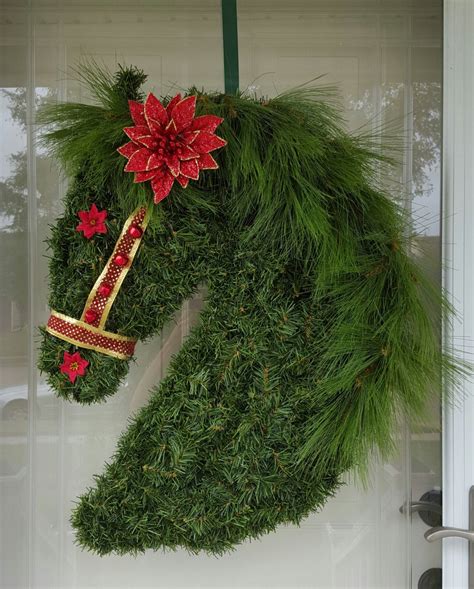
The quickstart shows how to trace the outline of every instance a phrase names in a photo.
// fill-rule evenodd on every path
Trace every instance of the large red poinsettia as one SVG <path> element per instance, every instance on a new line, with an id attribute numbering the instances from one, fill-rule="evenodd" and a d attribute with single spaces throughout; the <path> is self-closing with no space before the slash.
<path id="1" fill-rule="evenodd" d="M 214 115 L 206 115 L 195 117 L 196 96 L 189 96 L 183 99 L 179 93 L 165 106 L 150 92 L 144 104 L 129 100 L 130 113 L 135 126 L 123 129 L 131 141 L 119 148 L 118 152 L 129 159 L 124 171 L 135 172 L 134 182 L 151 181 L 155 203 L 159 202 L 169 194 L 175 180 L 185 189 L 190 179 L 197 180 L 201 169 L 218 169 L 218 164 L 209 153 L 226 145 L 226 141 L 213 133 L 223 119 Z"/>

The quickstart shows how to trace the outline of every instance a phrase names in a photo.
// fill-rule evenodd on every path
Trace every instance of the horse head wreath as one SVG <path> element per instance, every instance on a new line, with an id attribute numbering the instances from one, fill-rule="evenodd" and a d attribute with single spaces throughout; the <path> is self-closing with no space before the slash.
<path id="1" fill-rule="evenodd" d="M 174 358 L 164 379 L 153 389 L 150 402 L 136 414 L 121 438 L 112 460 L 79 501 L 71 518 L 80 544 L 98 553 L 129 553 L 166 547 L 221 553 L 248 538 L 255 538 L 286 522 L 298 523 L 336 492 L 347 469 L 365 468 L 370 450 L 390 451 L 395 422 L 401 414 L 419 418 L 441 376 L 455 381 L 461 367 L 439 349 L 439 332 L 431 310 L 445 303 L 408 254 L 407 218 L 376 180 L 386 159 L 371 136 L 347 134 L 331 88 L 302 88 L 267 100 L 191 90 L 184 97 L 146 98 L 139 90 L 146 76 L 135 67 L 121 68 L 115 75 L 88 65 L 80 71 L 96 100 L 95 104 L 66 103 L 48 106 L 41 115 L 47 143 L 73 179 L 64 202 L 65 210 L 51 232 L 50 293 L 51 316 L 43 332 L 39 365 L 60 397 L 82 403 L 96 403 L 115 393 L 126 374 L 136 341 L 154 336 L 202 283 L 209 291 L 199 322 Z"/>

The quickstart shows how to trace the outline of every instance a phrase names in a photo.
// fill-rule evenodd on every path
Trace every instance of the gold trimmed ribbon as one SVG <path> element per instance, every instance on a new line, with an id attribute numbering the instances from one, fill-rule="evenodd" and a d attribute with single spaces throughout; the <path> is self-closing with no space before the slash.
<path id="1" fill-rule="evenodd" d="M 129 216 L 124 225 L 112 253 L 89 294 L 80 319 L 73 318 L 53 310 L 46 326 L 46 331 L 52 335 L 80 347 L 94 350 L 101 353 L 121 359 L 126 359 L 133 355 L 136 339 L 105 331 L 104 327 L 113 304 L 123 282 L 132 264 L 139 247 L 151 215 L 151 207 L 140 206 Z M 132 226 L 139 231 L 134 234 L 128 233 Z M 122 264 L 115 263 L 117 256 L 122 256 Z M 109 292 L 100 292 L 105 285 Z"/>
<path id="2" fill-rule="evenodd" d="M 121 359 L 126 359 L 133 355 L 136 342 L 134 338 L 123 336 L 94 327 L 89 324 L 52 310 L 45 330 L 52 335 L 80 347 L 97 351 L 101 353 Z"/>
<path id="3" fill-rule="evenodd" d="M 142 239 L 145 230 L 148 224 L 152 209 L 144 207 L 138 207 L 129 217 L 126 221 L 112 253 L 108 261 L 94 285 L 88 297 L 80 320 L 85 321 L 87 311 L 91 309 L 97 313 L 97 318 L 90 324 L 96 327 L 103 328 L 106 322 L 112 306 L 123 282 L 132 264 Z M 125 254 L 128 258 L 126 265 L 120 267 L 113 262 L 117 254 Z M 132 225 L 136 225 L 141 229 L 142 233 L 141 237 L 135 238 L 129 236 L 128 231 Z M 113 287 L 109 295 L 104 296 L 99 293 L 99 288 L 104 282 Z"/>

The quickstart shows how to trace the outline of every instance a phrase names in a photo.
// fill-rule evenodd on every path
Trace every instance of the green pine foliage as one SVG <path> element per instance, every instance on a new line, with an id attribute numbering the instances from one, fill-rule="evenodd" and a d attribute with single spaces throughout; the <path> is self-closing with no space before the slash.
<path id="1" fill-rule="evenodd" d="M 229 144 L 217 154 L 220 170 L 205 172 L 185 190 L 175 185 L 170 196 L 156 207 L 136 258 L 109 316 L 106 329 L 144 340 L 156 334 L 203 282 L 209 293 L 200 321 L 172 361 L 166 378 L 155 386 L 150 402 L 132 419 L 110 463 L 80 499 L 71 517 L 79 544 L 97 553 L 135 553 L 148 549 L 184 547 L 193 552 L 223 553 L 247 538 L 255 538 L 285 522 L 297 523 L 337 491 L 343 473 L 353 468 L 364 474 L 370 451 L 390 452 L 394 427 L 400 415 L 420 419 L 429 396 L 438 394 L 441 376 L 454 385 L 462 367 L 440 352 L 439 326 L 433 319 L 446 304 L 408 255 L 408 220 L 375 180 L 388 159 L 373 137 L 346 133 L 332 88 L 302 88 L 265 101 L 242 95 L 209 94 L 190 88 L 198 97 L 198 114 L 214 113 L 225 118 L 218 132 Z M 125 162 L 115 149 L 126 141 L 122 128 L 131 125 L 127 98 L 142 99 L 140 87 L 146 77 L 136 68 L 121 68 L 115 76 L 91 64 L 78 71 L 95 98 L 94 104 L 53 104 L 41 112 L 46 141 L 73 180 L 65 200 L 65 212 L 53 227 L 49 241 L 51 308 L 79 318 L 88 294 L 112 250 L 125 220 L 138 204 L 153 201 L 148 184 L 133 184 L 132 174 L 122 172 Z M 39 364 L 60 396 L 83 403 L 98 402 L 115 393 L 128 368 L 128 362 L 80 349 L 91 366 L 73 385 L 58 369 L 64 352 L 75 348 L 44 331 Z M 108 233 L 87 241 L 75 229 L 78 210 L 88 209 L 93 202 L 108 211 Z"/>

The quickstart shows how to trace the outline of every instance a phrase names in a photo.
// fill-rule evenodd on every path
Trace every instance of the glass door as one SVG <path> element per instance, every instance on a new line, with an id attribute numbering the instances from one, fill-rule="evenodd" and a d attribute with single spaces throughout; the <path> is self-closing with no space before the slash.
<path id="1" fill-rule="evenodd" d="M 423 534 L 437 511 L 411 513 L 407 505 L 421 498 L 434 504 L 439 500 L 441 475 L 440 412 L 435 402 L 428 422 L 415 430 L 402 423 L 397 436 L 397 451 L 389 462 L 374 460 L 368 489 L 347 474 L 345 485 L 321 512 L 306 519 L 299 528 L 286 526 L 219 559 L 178 553 L 150 553 L 137 557 L 96 557 L 77 548 L 68 519 L 74 501 L 110 456 L 129 416 L 147 401 L 149 386 L 164 374 L 168 362 L 199 313 L 200 297 L 185 304 L 176 322 L 153 341 L 138 348 L 138 358 L 120 392 L 104 404 L 86 407 L 57 400 L 36 370 L 37 327 L 47 321 L 47 261 L 44 240 L 60 210 L 67 183 L 35 140 L 34 115 L 44 99 L 82 99 L 82 90 L 66 73 L 80 58 L 91 57 L 113 68 L 118 63 L 137 64 L 149 74 L 148 89 L 161 94 L 193 85 L 223 91 L 224 79 L 220 0 L 166 2 L 111 0 L 3 0 L 1 21 L 0 110 L 3 139 L 0 158 L 2 280 L 0 294 L 0 516 L 1 584 L 5 587 L 254 587 L 375 588 L 435 587 L 441 565 L 441 546 L 425 542 Z M 240 87 L 262 95 L 272 95 L 325 74 L 323 81 L 339 83 L 349 128 L 397 128 L 407 140 L 404 156 L 388 181 L 396 196 L 402 196 L 416 219 L 413 255 L 421 256 L 436 278 L 440 270 L 440 125 L 442 57 L 442 6 L 439 0 L 336 0 L 238 0 Z"/>

